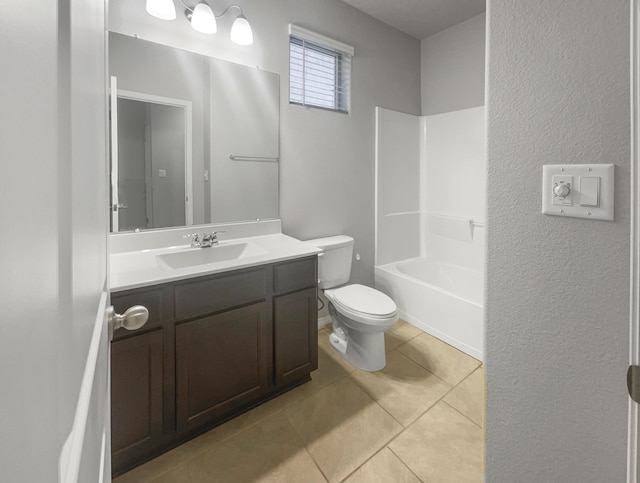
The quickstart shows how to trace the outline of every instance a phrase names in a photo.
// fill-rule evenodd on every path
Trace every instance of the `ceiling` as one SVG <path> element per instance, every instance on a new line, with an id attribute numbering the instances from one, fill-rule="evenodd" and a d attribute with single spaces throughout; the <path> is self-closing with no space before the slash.
<path id="1" fill-rule="evenodd" d="M 485 0 L 342 0 L 346 3 L 395 28 L 415 38 L 420 40 L 482 13 L 485 11 Z"/>

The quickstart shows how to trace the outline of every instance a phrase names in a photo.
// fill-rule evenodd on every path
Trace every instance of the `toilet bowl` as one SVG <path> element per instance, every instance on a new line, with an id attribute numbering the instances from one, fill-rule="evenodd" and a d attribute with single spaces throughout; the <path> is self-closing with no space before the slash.
<path id="1" fill-rule="evenodd" d="M 329 339 L 331 346 L 343 355 L 351 364 L 360 369 L 368 371 L 377 371 L 383 369 L 386 364 L 386 354 L 384 342 L 384 332 L 390 329 L 396 322 L 398 318 L 396 305 L 388 296 L 372 288 L 356 284 L 325 291 L 325 295 L 329 301 L 329 310 L 332 320 L 333 331 Z"/>
<path id="2" fill-rule="evenodd" d="M 384 333 L 394 325 L 398 318 L 396 305 L 392 299 L 378 290 L 359 284 L 348 284 L 354 242 L 353 238 L 346 236 L 336 236 L 305 241 L 323 250 L 319 257 L 319 288 L 323 289 L 328 302 L 328 307 L 332 322 L 332 332 L 329 337 L 330 345 L 349 362 L 357 368 L 367 371 L 377 371 L 383 369 L 386 364 Z"/>

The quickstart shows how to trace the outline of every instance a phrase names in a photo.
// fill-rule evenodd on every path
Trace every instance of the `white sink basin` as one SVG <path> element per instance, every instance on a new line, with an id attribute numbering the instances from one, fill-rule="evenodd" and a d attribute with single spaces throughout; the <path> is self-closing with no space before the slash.
<path id="1" fill-rule="evenodd" d="M 192 248 L 156 256 L 159 267 L 173 270 L 230 261 L 245 258 L 267 254 L 268 252 L 262 248 L 252 243 L 237 243 L 235 244 L 223 244 L 205 248 Z"/>

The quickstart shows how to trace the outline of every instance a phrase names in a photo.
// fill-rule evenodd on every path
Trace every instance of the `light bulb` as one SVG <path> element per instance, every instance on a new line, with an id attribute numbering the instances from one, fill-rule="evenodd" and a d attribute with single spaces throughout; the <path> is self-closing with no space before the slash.
<path id="1" fill-rule="evenodd" d="M 215 17 L 211 9 L 208 4 L 204 2 L 200 2 L 193 11 L 193 14 L 191 18 L 191 24 L 192 28 L 202 33 L 212 34 L 217 32 L 217 25 Z"/>
<path id="2" fill-rule="evenodd" d="M 176 17 L 176 13 L 175 6 L 172 0 L 146 0 L 146 11 L 151 15 L 158 18 L 165 20 L 174 20 Z"/>
<path id="3" fill-rule="evenodd" d="M 251 27 L 247 19 L 241 13 L 236 19 L 233 23 L 230 35 L 230 39 L 235 43 L 241 45 L 249 45 L 253 44 L 253 36 Z"/>

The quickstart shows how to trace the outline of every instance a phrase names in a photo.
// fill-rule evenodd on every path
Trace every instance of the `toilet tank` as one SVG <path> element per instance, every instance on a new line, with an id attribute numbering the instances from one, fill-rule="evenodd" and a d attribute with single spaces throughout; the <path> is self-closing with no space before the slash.
<path id="1" fill-rule="evenodd" d="M 305 241 L 305 242 L 323 250 L 318 259 L 318 266 L 319 288 L 326 289 L 336 287 L 347 283 L 350 277 L 354 240 L 352 237 L 342 235 L 314 239 Z"/>

